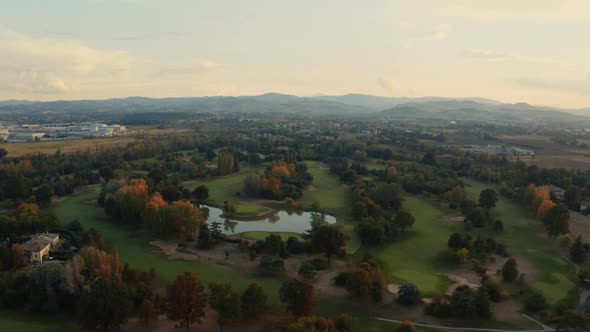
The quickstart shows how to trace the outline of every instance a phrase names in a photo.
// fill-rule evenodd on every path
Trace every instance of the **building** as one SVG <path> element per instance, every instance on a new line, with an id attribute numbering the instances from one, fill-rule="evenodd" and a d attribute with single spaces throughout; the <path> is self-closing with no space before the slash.
<path id="1" fill-rule="evenodd" d="M 42 233 L 35 236 L 31 239 L 22 244 L 25 252 L 25 255 L 28 259 L 29 264 L 35 265 L 42 264 L 45 257 L 48 257 L 51 249 L 56 247 L 59 243 L 59 234 L 53 233 Z"/>
<path id="2" fill-rule="evenodd" d="M 565 199 L 565 190 L 561 188 L 554 185 L 549 185 L 549 190 L 552 197 L 555 198 L 556 201 L 563 202 Z"/>
<path id="3" fill-rule="evenodd" d="M 585 211 L 590 208 L 590 198 L 586 198 L 580 202 L 580 206 L 579 207 L 580 211 Z"/>

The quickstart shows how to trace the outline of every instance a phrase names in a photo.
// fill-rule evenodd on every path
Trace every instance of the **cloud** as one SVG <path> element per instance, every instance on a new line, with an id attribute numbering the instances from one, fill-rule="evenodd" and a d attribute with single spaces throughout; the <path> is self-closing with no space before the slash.
<path id="1" fill-rule="evenodd" d="M 497 51 L 488 49 L 467 49 L 462 52 L 465 57 L 483 60 L 493 62 L 520 62 L 525 63 L 546 65 L 559 66 L 562 68 L 574 68 L 576 64 L 562 60 L 562 59 L 544 56 L 532 56 L 506 52 Z"/>
<path id="2" fill-rule="evenodd" d="M 191 61 L 172 63 L 136 56 L 122 50 L 114 50 L 95 48 L 77 40 L 53 37 L 37 38 L 11 30 L 0 25 L 0 90 L 10 91 L 16 97 L 34 98 L 36 94 L 59 94 L 68 95 L 79 92 L 84 96 L 93 95 L 93 90 L 105 92 L 109 89 L 118 89 L 117 94 L 124 93 L 125 87 L 137 88 L 139 83 L 149 82 L 152 86 L 166 84 L 180 77 L 191 79 L 191 75 L 201 75 L 208 72 L 224 69 L 220 63 L 209 59 L 195 59 Z M 156 77 L 160 80 L 149 79 Z"/>
<path id="3" fill-rule="evenodd" d="M 560 91 L 581 96 L 590 96 L 590 74 L 580 79 L 571 79 L 556 81 L 551 81 L 543 79 L 537 78 L 526 78 L 516 79 L 517 83 L 523 86 L 539 89 Z"/>
<path id="4" fill-rule="evenodd" d="M 415 0 L 405 3 L 402 7 L 406 15 L 411 13 L 418 16 L 439 17 L 456 17 L 474 20 L 495 20 L 518 19 L 529 19 L 547 21 L 559 21 L 582 20 L 590 18 L 590 2 L 586 0 L 445 0 L 443 7 L 439 0 Z"/>
<path id="5" fill-rule="evenodd" d="M 498 52 L 492 50 L 472 49 L 468 49 L 463 52 L 464 55 L 468 57 L 482 59 L 492 61 L 502 61 L 506 60 L 515 59 L 516 57 L 510 54 Z"/>
<path id="6" fill-rule="evenodd" d="M 382 77 L 378 77 L 376 81 L 377 86 L 386 91 L 387 93 L 392 94 L 393 92 L 393 88 L 390 81 Z"/>
<path id="7" fill-rule="evenodd" d="M 438 25 L 433 28 L 432 32 L 431 32 L 422 38 L 422 39 L 427 40 L 443 40 L 447 38 L 449 34 L 453 31 L 453 26 L 450 24 L 444 23 Z"/>

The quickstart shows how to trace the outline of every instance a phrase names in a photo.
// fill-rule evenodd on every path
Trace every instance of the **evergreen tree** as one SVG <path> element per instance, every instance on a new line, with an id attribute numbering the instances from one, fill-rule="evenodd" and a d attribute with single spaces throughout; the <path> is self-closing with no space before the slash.
<path id="1" fill-rule="evenodd" d="M 486 286 L 481 286 L 477 292 L 475 303 L 478 316 L 482 319 L 488 319 L 492 316 L 490 299 L 488 291 Z"/>
<path id="2" fill-rule="evenodd" d="M 518 276 L 517 261 L 513 258 L 509 258 L 503 266 L 502 268 L 502 272 L 503 280 L 506 282 L 511 282 L 515 280 Z"/>
<path id="3" fill-rule="evenodd" d="M 585 261 L 586 257 L 586 253 L 583 242 L 582 241 L 581 235 L 579 235 L 570 249 L 570 256 L 572 260 L 576 263 L 582 263 Z"/>
<path id="4" fill-rule="evenodd" d="M 211 234 L 211 232 L 208 225 L 204 223 L 201 226 L 198 238 L 198 242 L 197 247 L 198 249 L 207 250 L 211 248 L 213 243 L 213 238 Z"/>

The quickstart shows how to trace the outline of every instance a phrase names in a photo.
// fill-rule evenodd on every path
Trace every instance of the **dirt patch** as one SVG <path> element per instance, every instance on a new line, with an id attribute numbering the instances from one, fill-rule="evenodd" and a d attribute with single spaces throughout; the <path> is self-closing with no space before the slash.
<path id="1" fill-rule="evenodd" d="M 445 225 L 451 225 L 459 223 L 463 223 L 465 217 L 460 215 L 446 215 L 448 216 L 443 216 L 441 219 L 441 223 Z"/>

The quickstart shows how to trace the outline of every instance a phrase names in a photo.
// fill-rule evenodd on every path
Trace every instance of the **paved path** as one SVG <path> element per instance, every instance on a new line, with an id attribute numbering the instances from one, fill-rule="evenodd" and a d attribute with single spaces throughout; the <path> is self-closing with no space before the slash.
<path id="1" fill-rule="evenodd" d="M 412 324 L 416 326 L 429 328 L 434 329 L 448 330 L 467 331 L 490 332 L 550 332 L 555 331 L 555 329 L 545 325 L 542 323 L 525 314 L 520 314 L 524 317 L 538 324 L 542 329 L 523 330 L 505 329 L 478 328 L 462 327 L 455 327 L 436 325 L 430 324 L 416 323 Z M 401 323 L 404 321 L 382 318 L 377 318 L 377 320 L 394 323 Z"/>

